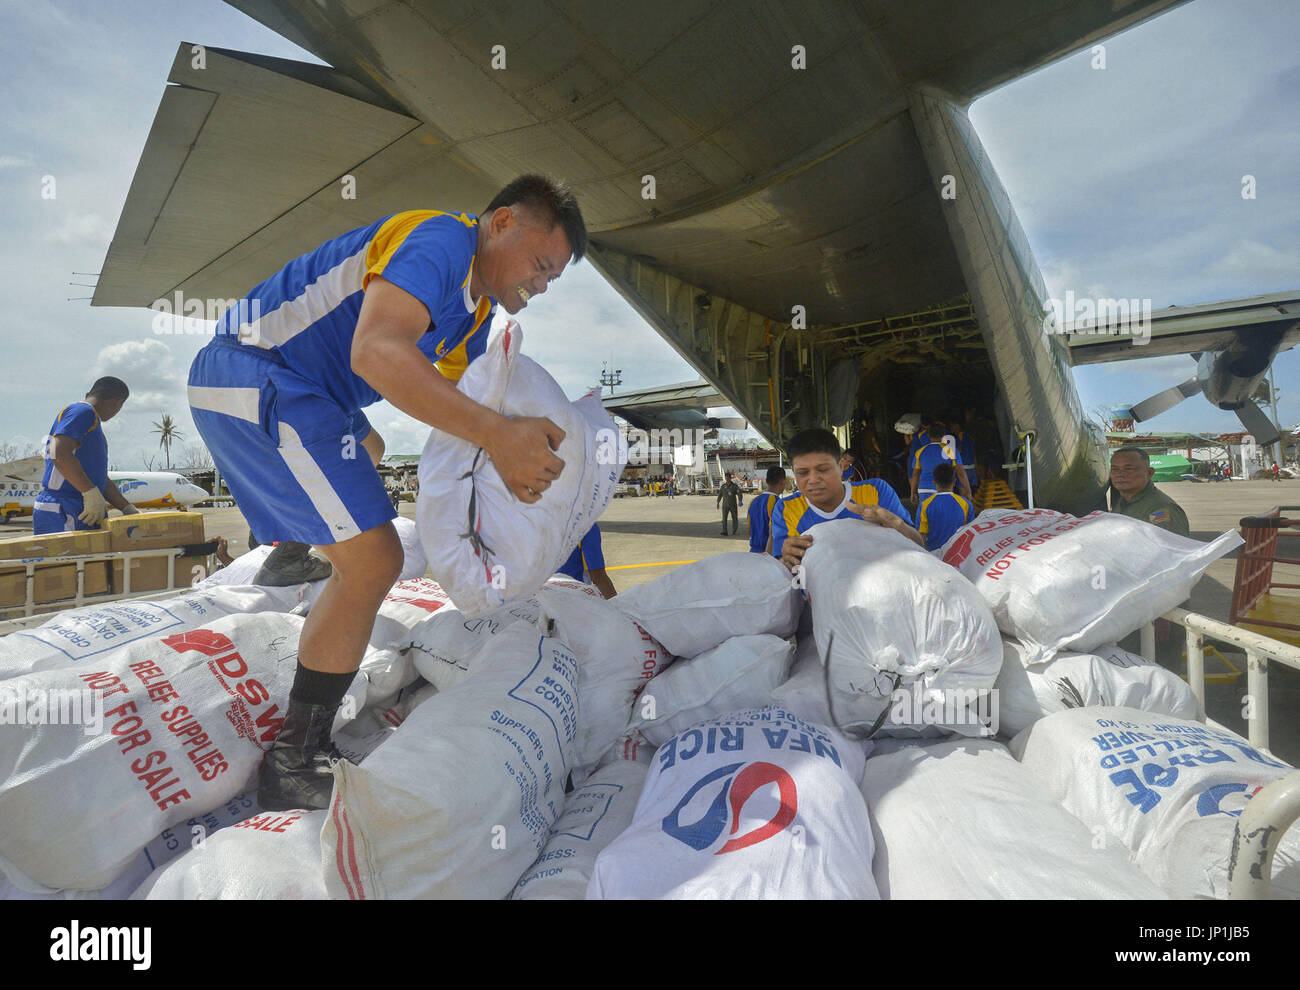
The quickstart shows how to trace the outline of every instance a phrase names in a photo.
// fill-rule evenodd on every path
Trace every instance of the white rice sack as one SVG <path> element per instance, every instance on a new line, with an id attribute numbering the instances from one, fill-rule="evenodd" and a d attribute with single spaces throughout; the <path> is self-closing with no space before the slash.
<path id="1" fill-rule="evenodd" d="M 803 563 L 818 652 L 830 665 L 830 681 L 839 696 L 849 699 L 844 711 L 834 711 L 842 726 L 869 727 L 884 713 L 881 733 L 954 732 L 965 735 L 991 735 L 992 689 L 1002 662 L 1002 642 L 988 606 L 966 579 L 899 533 L 882 527 L 848 519 L 818 524 Z"/>
<path id="2" fill-rule="evenodd" d="M 654 748 L 631 746 L 631 758 L 615 757 L 603 763 L 585 782 L 566 797 L 563 813 L 552 828 L 547 845 L 532 866 L 521 878 L 511 894 L 513 900 L 584 900 L 598 854 L 630 825 L 650 764 Z"/>
<path id="3" fill-rule="evenodd" d="M 1010 738 L 1047 714 L 1068 709 L 1090 707 L 1122 707 L 1195 720 L 1201 715 L 1195 695 L 1185 681 L 1162 666 L 1112 644 L 1100 646 L 1087 653 L 1060 652 L 1048 661 L 1034 663 L 1029 660 L 1035 653 L 1012 639 L 1005 639 L 1003 664 L 996 684 L 999 706 L 999 734 Z"/>
<path id="4" fill-rule="evenodd" d="M 276 587 L 257 584 L 255 580 L 265 561 L 274 548 L 274 544 L 263 544 L 234 559 L 231 564 L 213 572 L 202 580 L 193 583 L 193 590 L 204 591 L 214 588 L 235 586 L 259 590 L 269 597 L 270 601 L 278 601 L 286 596 L 294 599 L 293 603 L 286 607 L 276 606 L 255 610 L 298 611 L 303 613 L 311 607 L 324 589 L 326 579 L 285 587 Z"/>
<path id="5" fill-rule="evenodd" d="M 1261 787 L 1289 773 L 1292 767 L 1259 751 L 1236 734 L 1192 721 L 1112 706 L 1064 711 L 1040 719 L 1011 741 L 1010 751 L 1039 778 L 1047 793 L 1090 828 L 1097 829 L 1130 852 L 1132 860 L 1162 889 L 1176 898 L 1227 896 L 1229 859 L 1236 823 L 1245 803 Z M 1300 831 L 1292 829 L 1282 838 L 1274 861 L 1273 894 L 1280 897 L 1300 898 Z"/>
<path id="6" fill-rule="evenodd" d="M 589 899 L 876 899 L 878 895 L 871 871 L 872 840 L 867 808 L 857 787 L 863 765 L 863 747 L 828 729 L 803 722 L 787 712 L 771 707 L 706 721 L 674 737 L 657 750 L 630 827 L 600 853 L 587 894 Z"/>
<path id="7" fill-rule="evenodd" d="M 258 813 L 221 831 L 154 872 L 135 893 L 131 899 L 170 900 L 321 900 L 327 898 L 322 876 L 320 839 L 326 811 L 295 810 Z"/>
<path id="8" fill-rule="evenodd" d="M 472 618 L 450 605 L 430 616 L 411 631 L 410 657 L 419 675 L 443 692 L 466 680 L 485 649 L 499 633 L 520 621 L 537 631 L 542 608 L 539 600 L 535 597 L 498 608 Z"/>
<path id="9" fill-rule="evenodd" d="M 773 691 L 788 678 L 795 648 L 788 641 L 775 635 L 732 637 L 719 646 L 692 659 L 679 661 L 650 681 L 635 707 L 630 727 L 639 731 L 647 741 L 657 746 L 699 722 L 732 712 L 766 706 L 771 700 Z"/>
<path id="10" fill-rule="evenodd" d="M 403 549 L 403 566 L 399 576 L 399 581 L 423 578 L 428 569 L 428 562 L 423 550 L 415 520 L 399 516 L 392 521 Z"/>
<path id="11" fill-rule="evenodd" d="M 785 637 L 794 634 L 804 604 L 788 570 L 770 555 L 738 552 L 718 555 L 680 567 L 653 581 L 630 588 L 613 599 L 613 603 L 642 626 L 675 657 L 695 657 L 735 636 L 765 634 Z"/>
<path id="12" fill-rule="evenodd" d="M 533 505 L 520 502 L 504 485 L 495 465 L 477 445 L 433 429 L 420 458 L 416 522 L 432 575 L 469 617 L 532 595 L 562 564 L 609 504 L 626 459 L 612 420 L 596 395 L 570 402 L 554 379 L 535 362 L 519 353 L 523 336 L 518 324 L 512 321 L 488 341 L 485 354 L 470 364 L 457 386 L 465 395 L 508 417 L 547 417 L 566 433 L 556 455 L 565 463 L 561 474 Z"/>
<path id="13" fill-rule="evenodd" d="M 553 624 L 549 631 L 573 650 L 579 661 L 578 697 L 579 707 L 578 749 L 575 758 L 575 774 L 582 778 L 625 731 L 637 693 L 673 659 L 652 636 L 603 597 L 593 586 L 563 578 L 553 578 L 537 592 L 543 618 Z"/>
<path id="14" fill-rule="evenodd" d="M 421 681 L 404 689 L 392 700 L 382 705 L 368 707 L 359 712 L 356 718 L 334 732 L 332 737 L 336 746 L 350 762 L 360 765 L 379 745 L 388 740 L 416 707 L 437 693 L 437 689 Z"/>
<path id="15" fill-rule="evenodd" d="M 1029 647 L 1034 661 L 1047 660 L 1056 651 L 1086 652 L 1120 639 L 1186 600 L 1207 566 L 1244 543 L 1238 533 L 1229 532 L 1208 543 L 1187 539 L 1150 524 L 1114 513 L 1096 512 L 1081 518 L 1045 509 L 1022 510 L 987 510 L 953 536 L 937 554 L 973 582 L 993 610 L 999 629 Z"/>
<path id="16" fill-rule="evenodd" d="M 156 601 L 121 600 L 58 613 L 42 625 L 0 637 L 0 680 L 36 671 L 100 664 L 112 651 L 144 639 L 194 629 L 226 616 L 268 612 L 287 612 L 298 604 L 298 588 L 269 588 L 236 586 L 193 590 L 175 597 Z"/>
<path id="17" fill-rule="evenodd" d="M 334 795 L 321 843 L 326 886 L 331 897 L 357 899 L 410 898 L 504 898 L 541 851 L 564 804 L 564 788 L 577 737 L 577 659 L 559 640 L 538 636 L 532 627 L 517 623 L 494 638 L 472 678 L 425 701 L 361 767 L 336 764 Z"/>
<path id="18" fill-rule="evenodd" d="M 56 724 L 14 724 L 15 707 L 0 706 L 0 869 L 26 890 L 100 889 L 120 875 L 144 846 L 164 829 L 212 810 L 247 789 L 283 720 L 295 668 L 302 619 L 291 615 L 266 613 L 224 617 L 209 626 L 132 643 L 94 663 L 32 673 L 0 683 L 0 692 L 29 699 L 28 720 L 33 699 L 50 706 L 61 697 Z"/>
<path id="19" fill-rule="evenodd" d="M 883 898 L 898 900 L 1162 899 L 1166 896 L 1132 864 L 1116 843 L 1098 849 L 1088 829 L 1045 794 L 1037 779 L 1011 756 L 1004 745 L 993 740 L 955 739 L 920 744 L 898 740 L 881 740 L 867 761 L 860 789 L 871 812 L 875 838 L 874 875 Z"/>

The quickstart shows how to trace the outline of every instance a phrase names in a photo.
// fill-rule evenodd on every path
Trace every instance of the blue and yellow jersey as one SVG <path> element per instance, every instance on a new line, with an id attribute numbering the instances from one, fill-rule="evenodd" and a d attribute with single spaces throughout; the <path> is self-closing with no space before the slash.
<path id="1" fill-rule="evenodd" d="M 75 440 L 80 444 L 74 455 L 93 486 L 104 492 L 108 479 L 108 460 L 106 439 L 98 416 L 90 404 L 83 401 L 68 405 L 61 410 L 51 427 L 43 448 L 46 461 L 42 482 L 45 491 L 56 495 L 81 498 L 81 493 L 59 472 L 52 459 L 53 437 L 62 435 Z"/>
<path id="2" fill-rule="evenodd" d="M 931 442 L 931 440 L 928 429 L 922 429 L 913 435 L 908 448 L 908 457 L 909 471 L 918 451 Z"/>
<path id="3" fill-rule="evenodd" d="M 789 536 L 801 535 L 819 523 L 840 518 L 859 518 L 846 506 L 851 502 L 863 505 L 877 505 L 897 515 L 911 526 L 912 518 L 888 483 L 880 479 L 870 479 L 846 486 L 845 497 L 839 507 L 827 513 L 810 504 L 804 496 L 797 491 L 779 498 L 773 509 L 771 522 L 772 534 L 772 554 L 779 559 L 784 541 Z"/>
<path id="4" fill-rule="evenodd" d="M 291 369 L 314 384 L 345 409 L 355 410 L 380 400 L 381 395 L 351 369 L 352 341 L 366 286 L 378 275 L 418 298 L 428 309 L 431 324 L 416 345 L 446 377 L 457 381 L 469 363 L 484 352 L 493 302 L 489 297 L 472 300 L 469 288 L 477 244 L 477 216 L 428 210 L 402 212 L 341 235 L 294 260 L 252 290 L 218 320 L 215 333 L 228 339 L 236 334 L 240 344 L 273 351 Z"/>
<path id="5" fill-rule="evenodd" d="M 941 440 L 929 443 L 917 450 L 909 467 L 909 477 L 919 468 L 921 472 L 918 490 L 934 490 L 933 472 L 935 467 L 945 461 L 957 466 L 959 463 L 955 449 L 951 449 Z"/>
<path id="6" fill-rule="evenodd" d="M 606 568 L 598 524 L 593 525 L 557 572 L 589 584 L 589 571 Z"/>
<path id="7" fill-rule="evenodd" d="M 770 528 L 771 514 L 778 497 L 770 491 L 764 491 L 752 497 L 748 514 L 750 552 L 765 553 Z"/>
<path id="8" fill-rule="evenodd" d="M 973 506 L 966 499 L 952 492 L 939 492 L 923 500 L 918 509 L 918 530 L 925 539 L 926 550 L 934 550 L 943 546 L 957 530 L 969 524 L 974 517 Z"/>

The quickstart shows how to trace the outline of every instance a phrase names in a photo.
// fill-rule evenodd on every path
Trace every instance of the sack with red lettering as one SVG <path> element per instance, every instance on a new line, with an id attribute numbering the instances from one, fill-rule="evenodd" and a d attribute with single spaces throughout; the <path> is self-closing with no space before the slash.
<path id="1" fill-rule="evenodd" d="M 992 735 L 982 710 L 1002 663 L 1002 642 L 989 608 L 970 582 L 898 532 L 851 518 L 818 524 L 803 563 L 818 655 L 825 659 L 836 700 L 835 715 L 843 727 L 871 727 L 884 715 L 881 734 L 947 733 Z"/>
<path id="2" fill-rule="evenodd" d="M 1018 510 L 986 510 L 935 553 L 969 579 L 989 604 L 1000 630 L 1030 648 L 1032 662 L 1043 661 L 1059 650 L 1085 652 L 1120 639 L 1186 600 L 1207 566 L 1244 543 L 1239 534 L 1230 531 L 1208 543 L 1187 539 L 1145 522 L 1114 513 L 1096 512 L 1081 518 L 1045 509 Z"/>
<path id="3" fill-rule="evenodd" d="M 630 825 L 653 755 L 653 747 L 628 739 L 625 746 L 618 746 L 603 758 L 594 773 L 567 795 L 562 814 L 551 830 L 549 839 L 541 854 L 519 881 L 510 895 L 512 899 L 581 900 L 585 898 L 597 855 Z"/>
<path id="4" fill-rule="evenodd" d="M 47 725 L 15 724 L 17 709 L 0 696 L 0 753 L 0 868 L 18 885 L 33 891 L 72 888 L 91 890 L 105 887 L 124 871 L 140 850 L 164 829 L 218 807 L 248 788 L 283 719 L 296 664 L 297 645 L 303 619 L 291 615 L 266 613 L 224 617 L 203 628 L 142 640 L 76 667 L 39 671 L 0 683 L 0 693 L 27 700 L 47 703 Z"/>
<path id="5" fill-rule="evenodd" d="M 1162 666 L 1112 644 L 1100 646 L 1087 653 L 1060 652 L 1046 662 L 1029 663 L 1031 651 L 1012 639 L 1004 639 L 1004 660 L 996 684 L 999 706 L 999 734 L 1009 738 L 1048 714 L 1068 709 L 1103 706 L 1128 708 L 1195 720 L 1201 715 L 1196 699 L 1187 683 Z"/>
<path id="6" fill-rule="evenodd" d="M 738 552 L 718 555 L 680 567 L 654 581 L 628 588 L 612 601 L 676 657 L 695 657 L 734 636 L 768 634 L 784 637 L 795 633 L 804 604 L 788 570 L 770 555 Z"/>
<path id="7" fill-rule="evenodd" d="M 539 636 L 533 627 L 518 622 L 493 638 L 472 677 L 422 703 L 360 767 L 337 763 L 330 815 L 322 836 L 326 886 L 331 897 L 356 899 L 413 898 L 505 898 L 545 845 L 560 810 L 577 737 L 577 659 L 560 640 Z"/>
<path id="8" fill-rule="evenodd" d="M 468 616 L 450 604 L 429 616 L 412 630 L 409 654 L 419 675 L 442 692 L 466 680 L 480 656 L 496 635 L 517 622 L 523 622 L 533 629 L 537 629 L 541 607 L 540 602 L 535 596 L 473 617 Z"/>
<path id="9" fill-rule="evenodd" d="M 1289 765 L 1252 747 L 1247 740 L 1227 730 L 1165 715 L 1115 707 L 1097 707 L 1058 712 L 1035 722 L 1011 741 L 1010 751 L 1045 787 L 1045 792 L 1090 828 L 1098 829 L 1129 851 L 1133 862 L 1174 898 L 1227 898 L 1229 865 L 1237 821 L 1246 802 L 1263 786 L 1295 771 Z M 1280 840 L 1273 864 L 1271 897 L 1300 898 L 1300 829 L 1291 828 Z"/>
<path id="10" fill-rule="evenodd" d="M 508 417 L 547 417 L 566 434 L 556 453 L 565 468 L 536 503 L 521 503 L 505 485 L 487 453 L 477 445 L 434 428 L 420 456 L 416 522 L 433 577 L 469 617 L 530 596 L 560 567 L 609 504 L 627 457 L 612 420 L 597 396 L 590 394 L 572 403 L 544 368 L 520 353 L 524 334 L 512 320 L 488 340 L 485 353 L 470 364 L 457 386 L 463 394 Z"/>
<path id="11" fill-rule="evenodd" d="M 1164 894 L 1132 864 L 1116 842 L 1099 848 L 1087 828 L 1043 792 L 1036 778 L 1013 758 L 1002 743 L 981 739 L 956 739 L 924 743 L 890 739 L 880 741 L 867 761 L 860 789 L 871 812 L 875 839 L 874 874 L 883 898 L 895 900 L 925 900 L 1164 899 Z"/>
<path id="12" fill-rule="evenodd" d="M 781 709 L 770 707 L 709 720 L 673 737 L 657 749 L 630 827 L 599 854 L 587 895 L 589 899 L 879 899 L 871 869 L 873 848 L 867 807 L 857 786 L 863 770 L 864 747 L 827 728 L 806 723 Z"/>
<path id="13" fill-rule="evenodd" d="M 537 592 L 544 624 L 551 622 L 550 633 L 572 649 L 579 661 L 578 688 L 579 726 L 574 775 L 580 781 L 624 732 L 637 695 L 648 681 L 673 660 L 659 643 L 590 585 L 560 577 L 551 579 Z"/>
<path id="14" fill-rule="evenodd" d="M 445 592 L 434 582 L 420 577 L 397 582 L 381 602 L 369 640 L 376 653 L 368 652 L 361 668 L 367 677 L 369 703 L 386 705 L 394 699 L 399 691 L 415 682 L 419 676 L 412 647 L 416 637 L 416 631 L 427 620 L 443 611 L 456 612 Z"/>
<path id="15" fill-rule="evenodd" d="M 298 589 L 234 586 L 194 590 L 169 598 L 154 601 L 122 600 L 61 612 L 38 627 L 20 630 L 0 638 L 0 680 L 36 671 L 96 664 L 113 651 L 148 638 L 193 629 L 225 616 L 269 612 L 288 612 L 298 604 Z"/>
<path id="16" fill-rule="evenodd" d="M 733 636 L 717 647 L 691 659 L 678 661 L 650 681 L 635 706 L 629 728 L 637 730 L 651 745 L 661 745 L 669 738 L 706 719 L 770 704 L 772 691 L 787 679 L 795 650 L 790 642 L 775 635 Z"/>
<path id="17" fill-rule="evenodd" d="M 296 810 L 258 813 L 204 839 L 202 843 L 155 871 L 132 895 L 132 900 L 326 900 L 321 861 L 321 833 L 326 811 Z"/>

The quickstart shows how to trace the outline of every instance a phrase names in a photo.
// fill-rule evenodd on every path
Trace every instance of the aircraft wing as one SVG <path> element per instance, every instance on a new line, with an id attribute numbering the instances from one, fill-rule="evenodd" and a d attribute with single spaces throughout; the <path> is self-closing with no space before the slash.
<path id="1" fill-rule="evenodd" d="M 45 459 L 41 456 L 32 456 L 0 464 L 0 478 L 6 482 L 33 483 L 39 483 L 43 476 L 45 465 Z"/>

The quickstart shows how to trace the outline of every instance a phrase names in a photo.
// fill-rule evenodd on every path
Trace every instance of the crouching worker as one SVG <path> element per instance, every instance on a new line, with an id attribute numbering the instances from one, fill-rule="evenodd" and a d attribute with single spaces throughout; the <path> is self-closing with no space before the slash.
<path id="1" fill-rule="evenodd" d="M 772 513 L 772 554 L 793 571 L 813 541 L 810 530 L 819 523 L 835 519 L 855 518 L 896 530 L 922 547 L 925 543 L 912 525 L 911 517 L 890 485 L 878 477 L 848 484 L 843 481 L 839 461 L 841 450 L 834 434 L 824 429 L 809 429 L 795 434 L 788 443 L 786 453 L 792 467 L 796 491 L 779 499 Z"/>
<path id="2" fill-rule="evenodd" d="M 917 517 L 919 533 L 924 537 L 926 549 L 932 551 L 942 547 L 957 530 L 969 524 L 973 518 L 973 508 L 971 502 L 953 492 L 956 476 L 956 470 L 953 464 L 945 462 L 933 467 L 933 480 L 938 493 L 926 497 L 919 506 Z"/>
<path id="3" fill-rule="evenodd" d="M 266 810 L 327 808 L 332 790 L 332 763 L 341 758 L 329 736 L 335 713 L 361 661 L 380 605 L 403 567 L 402 545 L 391 521 L 397 515 L 376 467 L 383 446 L 360 410 L 384 398 L 411 417 L 484 448 L 509 491 L 526 504 L 538 501 L 564 466 L 555 453 L 565 435 L 549 418 L 507 418 L 470 399 L 454 387 L 469 362 L 484 352 L 494 304 L 515 315 L 585 252 L 587 235 L 577 201 L 567 189 L 541 176 L 522 176 L 500 192 L 480 215 L 419 209 L 398 213 L 336 237 L 286 265 L 225 312 L 189 371 L 189 399 L 194 422 L 256 537 L 320 548 L 333 572 L 303 624 L 288 711 L 259 771 L 259 804 Z M 306 552 L 293 548 L 303 566 Z"/>

